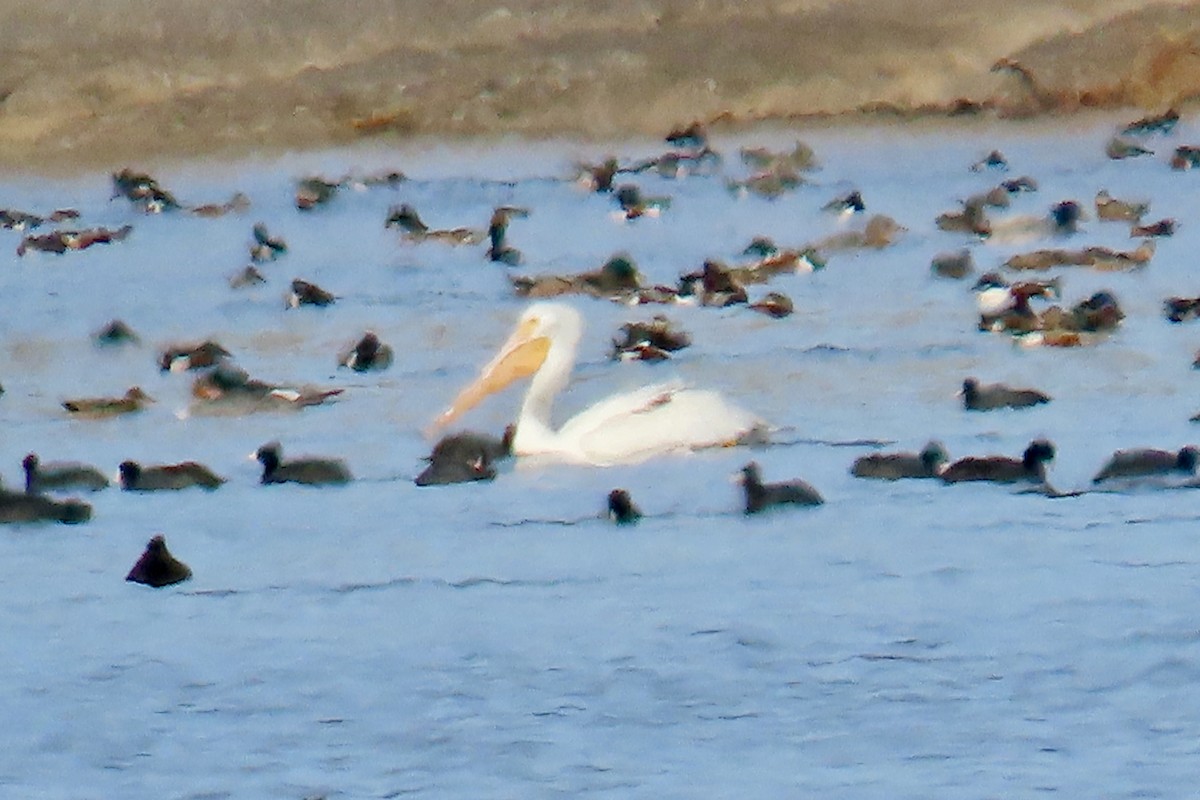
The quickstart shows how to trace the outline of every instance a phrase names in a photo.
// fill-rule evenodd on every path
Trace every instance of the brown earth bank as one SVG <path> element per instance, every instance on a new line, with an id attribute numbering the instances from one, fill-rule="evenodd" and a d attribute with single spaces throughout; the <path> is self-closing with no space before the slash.
<path id="1" fill-rule="evenodd" d="M 511 0 L 503 4 L 464 0 L 437 4 L 421 0 L 112 0 L 88 5 L 74 0 L 0 1 L 0 164 L 12 169 L 56 171 L 342 146 L 365 140 L 406 140 L 418 137 L 567 136 L 597 139 L 660 133 L 691 120 L 734 126 L 763 121 L 978 114 L 1006 118 L 1067 113 L 1086 108 L 1200 108 L 1200 0 L 1152 3 L 1110 0 L 732 0 Z"/>

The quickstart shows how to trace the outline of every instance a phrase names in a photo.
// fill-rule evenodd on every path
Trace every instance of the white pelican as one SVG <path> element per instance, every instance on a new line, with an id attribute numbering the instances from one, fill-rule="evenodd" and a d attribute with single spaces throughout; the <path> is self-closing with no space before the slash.
<path id="1" fill-rule="evenodd" d="M 568 305 L 547 302 L 533 304 L 525 311 L 512 335 L 475 381 L 462 391 L 434 423 L 435 429 L 450 423 L 490 394 L 501 390 L 517 379 L 533 375 L 516 423 L 513 450 L 517 456 L 539 456 L 557 461 L 595 465 L 634 462 L 665 453 L 736 444 L 767 427 L 758 417 L 734 406 L 714 391 L 689 389 L 677 384 L 656 384 L 599 401 L 556 429 L 550 422 L 553 399 L 567 385 L 584 325 L 580 313 Z"/>

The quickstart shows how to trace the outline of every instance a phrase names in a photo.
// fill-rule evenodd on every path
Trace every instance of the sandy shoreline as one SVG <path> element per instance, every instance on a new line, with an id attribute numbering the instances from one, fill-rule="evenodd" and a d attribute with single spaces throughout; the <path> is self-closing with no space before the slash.
<path id="1" fill-rule="evenodd" d="M 976 2 L 967 7 L 950 0 L 768 0 L 753 3 L 658 0 L 615 2 L 514 0 L 502 6 L 470 0 L 440 7 L 436 16 L 415 0 L 313 4 L 265 0 L 247 4 L 121 0 L 85 11 L 67 0 L 30 5 L 0 0 L 5 26 L 0 59 L 0 165 L 21 171 L 65 172 L 209 157 L 221 158 L 433 137 L 570 136 L 591 139 L 657 134 L 694 119 L 731 127 L 769 120 L 848 120 L 976 115 L 1006 119 L 1070 113 L 1089 108 L 1190 109 L 1200 97 L 1200 2 Z M 1001 58 L 1017 63 L 1018 69 L 993 69 Z"/>

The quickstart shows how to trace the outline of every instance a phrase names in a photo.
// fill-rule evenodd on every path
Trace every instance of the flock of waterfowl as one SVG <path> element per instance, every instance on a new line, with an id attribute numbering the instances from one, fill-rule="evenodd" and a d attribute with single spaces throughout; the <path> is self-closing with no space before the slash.
<path id="1" fill-rule="evenodd" d="M 770 443 L 773 430 L 767 421 L 714 392 L 666 382 L 602 400 L 559 426 L 550 418 L 554 399 L 567 385 L 584 329 L 580 311 L 556 298 L 576 296 L 632 305 L 742 307 L 779 320 L 794 312 L 793 300 L 781 292 L 755 290 L 780 275 L 811 273 L 845 250 L 887 248 L 907 231 L 887 215 L 868 216 L 863 190 L 855 189 L 832 198 L 821 211 L 847 218 L 866 217 L 860 224 L 791 249 L 755 236 L 734 266 L 709 258 L 671 284 L 647 284 L 630 254 L 619 251 L 595 269 L 565 275 L 521 274 L 524 255 L 510 240 L 510 226 L 533 213 L 529 208 L 496 205 L 487 226 L 433 228 L 411 202 L 392 204 L 381 222 L 409 245 L 486 246 L 484 259 L 506 269 L 514 295 L 533 300 L 498 354 L 432 424 L 438 432 L 489 396 L 519 379 L 531 379 L 519 417 L 500 437 L 461 432 L 445 436 L 434 446 L 416 483 L 423 486 L 494 479 L 501 459 L 532 456 L 568 463 L 602 465 L 633 462 L 657 455 L 706 447 Z M 1172 236 L 1179 224 L 1170 217 L 1148 222 L 1149 203 L 1117 198 L 1101 187 L 1093 201 L 1096 219 L 1126 224 L 1138 244 L 1127 249 L 1042 247 L 1012 256 L 1004 264 L 1005 272 L 987 272 L 973 284 L 981 331 L 1006 334 L 1024 346 L 1075 347 L 1095 344 L 1120 326 L 1126 314 L 1111 291 L 1098 291 L 1063 308 L 1060 279 L 1016 279 L 1025 273 L 1069 266 L 1106 271 L 1141 269 L 1155 256 L 1155 238 Z M 240 414 L 318 406 L 342 395 L 343 388 L 275 383 L 251 377 L 217 341 L 167 345 L 156 357 L 161 372 L 192 374 L 190 414 Z M 575 179 L 585 190 L 612 196 L 612 216 L 625 222 L 671 213 L 671 197 L 646 195 L 633 180 L 644 172 L 670 177 L 721 175 L 723 160 L 700 125 L 670 133 L 668 153 L 624 164 L 616 158 L 579 166 Z M 1055 455 L 1055 445 L 1039 437 L 1019 457 L 971 456 L 951 461 L 942 445 L 932 440 L 920 453 L 878 453 L 860 457 L 849 468 L 859 478 L 1019 483 L 1050 494 L 1045 468 Z M 1034 177 L 1007 178 L 936 218 L 937 229 L 983 240 L 1057 243 L 1076 235 L 1090 212 L 1080 200 L 1057 200 L 1044 215 L 996 215 L 1018 195 L 1039 191 Z M 100 490 L 110 485 L 102 471 L 77 463 L 43 463 L 32 452 L 24 459 L 25 491 L 0 490 L 0 522 L 56 521 L 74 523 L 89 520 L 92 509 L 79 499 L 56 500 L 50 493 Z M 37 229 L 77 221 L 79 212 L 65 207 L 45 216 L 13 209 L 0 210 L 0 227 L 21 232 L 17 255 L 39 252 L 60 256 L 101 244 L 119 244 L 134 227 Z M 776 198 L 804 184 L 817 159 L 801 142 L 789 152 L 746 147 L 739 155 L 752 174 L 725 182 L 731 193 Z M 250 201 L 238 192 L 225 203 L 188 206 L 149 175 L 128 169 L 112 175 L 114 192 L 146 214 L 176 213 L 209 216 L 245 213 Z M 216 490 L 226 479 L 197 461 L 145 466 L 127 459 L 119 465 L 119 485 L 125 491 Z M 1119 450 L 1095 476 L 1096 484 L 1169 476 L 1194 477 L 1197 450 L 1187 446 L 1177 452 L 1151 449 Z M 648 322 L 628 322 L 612 340 L 612 359 L 662 361 L 692 344 L 692 337 L 661 313 Z M 257 448 L 262 484 L 339 485 L 353 480 L 342 459 L 284 459 L 278 441 Z M 739 473 L 748 515 L 781 505 L 820 505 L 821 492 L 801 480 L 765 483 L 755 461 Z M 314 213 L 348 187 L 403 189 L 405 175 L 390 171 L 377 175 L 302 179 L 293 200 L 299 213 Z M 969 411 L 1028 408 L 1052 401 L 1038 389 L 983 383 L 969 376 L 962 381 L 962 406 Z M 136 385 L 120 396 L 63 399 L 61 413 L 94 420 L 138 412 L 154 399 Z M 233 289 L 266 281 L 258 266 L 287 257 L 289 245 L 260 222 L 253 226 L 248 265 L 229 281 Z M 1127 125 L 1105 150 L 1113 160 L 1151 156 L 1143 140 L 1170 131 L 1179 116 L 1171 112 Z M 161 535 L 154 537 L 129 579 L 161 586 L 187 578 L 191 572 L 171 556 Z M 357 372 L 387 370 L 398 356 L 369 330 L 338 355 L 338 365 Z M 298 276 L 284 298 L 287 308 L 333 306 L 338 296 Z M 948 280 L 964 280 L 976 271 L 970 248 L 935 255 L 930 272 Z M 619 523 L 635 522 L 642 515 L 627 491 L 617 488 L 608 497 L 609 515 Z M 95 334 L 97 344 L 116 347 L 139 339 L 133 327 L 115 319 Z M 1200 317 L 1200 298 L 1168 297 L 1163 304 L 1171 323 Z M 1178 171 L 1200 167 L 1200 147 L 1177 146 L 1169 164 Z M 1005 155 L 995 150 L 968 167 L 977 172 L 1007 170 Z"/>

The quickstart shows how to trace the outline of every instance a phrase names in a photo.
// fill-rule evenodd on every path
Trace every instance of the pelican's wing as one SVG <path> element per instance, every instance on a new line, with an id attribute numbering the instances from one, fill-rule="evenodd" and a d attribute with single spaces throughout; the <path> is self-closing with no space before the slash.
<path id="1" fill-rule="evenodd" d="M 567 422 L 559 432 L 565 439 L 576 442 L 580 452 L 590 464 L 627 463 L 670 452 L 733 444 L 750 431 L 764 423 L 757 417 L 731 404 L 716 392 L 684 388 L 682 384 L 675 383 L 651 386 L 602 400 Z"/>

